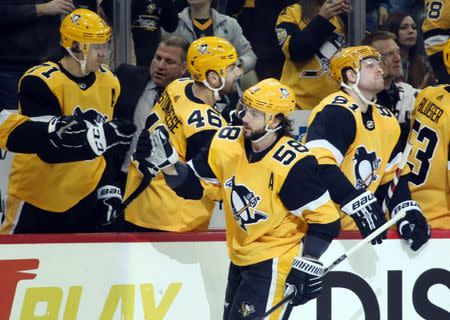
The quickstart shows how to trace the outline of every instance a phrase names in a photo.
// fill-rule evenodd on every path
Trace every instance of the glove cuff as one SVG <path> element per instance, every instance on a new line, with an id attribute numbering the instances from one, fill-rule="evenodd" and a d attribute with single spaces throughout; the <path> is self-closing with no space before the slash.
<path id="1" fill-rule="evenodd" d="M 363 208 L 372 203 L 377 201 L 376 196 L 371 192 L 366 190 L 352 199 L 347 202 L 345 200 L 341 206 L 341 211 L 351 216 L 362 209 Z M 351 193 L 350 197 L 355 194 L 356 193 Z"/>
<path id="2" fill-rule="evenodd" d="M 406 215 L 406 212 L 412 210 L 416 210 L 422 213 L 422 212 L 419 205 L 416 201 L 411 200 L 407 200 L 400 203 L 395 207 L 394 208 L 391 213 L 391 218 L 392 218 L 399 214 L 404 215 Z"/>
<path id="3" fill-rule="evenodd" d="M 88 128 L 87 135 L 87 140 L 89 145 L 94 153 L 98 156 L 102 155 L 107 149 L 106 137 L 104 132 L 103 125 L 93 125 Z"/>
<path id="4" fill-rule="evenodd" d="M 122 200 L 122 198 L 121 189 L 115 186 L 111 185 L 106 185 L 97 189 L 97 199 L 101 200 L 102 199 L 117 198 L 121 200 Z"/>
<path id="5" fill-rule="evenodd" d="M 321 262 L 317 260 L 313 260 L 302 257 L 295 257 L 293 262 L 292 264 L 292 268 L 296 269 L 302 272 L 315 276 L 320 277 L 324 275 L 325 268 L 323 266 Z"/>

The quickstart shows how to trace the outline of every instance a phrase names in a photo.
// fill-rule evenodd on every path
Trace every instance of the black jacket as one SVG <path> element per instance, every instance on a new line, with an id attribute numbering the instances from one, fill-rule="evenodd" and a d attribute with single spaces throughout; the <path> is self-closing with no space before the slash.
<path id="1" fill-rule="evenodd" d="M 135 109 L 138 101 L 147 84 L 151 79 L 148 67 L 144 67 L 127 64 L 122 64 L 116 68 L 115 73 L 119 80 L 121 87 L 121 92 L 115 110 L 115 117 L 118 118 L 127 119 L 133 121 Z"/>

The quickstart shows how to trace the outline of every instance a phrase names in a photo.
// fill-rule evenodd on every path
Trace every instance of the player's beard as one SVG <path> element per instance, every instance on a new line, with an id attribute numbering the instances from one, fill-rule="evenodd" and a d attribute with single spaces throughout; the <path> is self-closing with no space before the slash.
<path id="1" fill-rule="evenodd" d="M 250 132 L 247 136 L 247 134 L 244 136 L 252 141 L 254 141 L 260 138 L 264 135 L 266 134 L 266 132 L 265 128 L 263 128 L 256 131 Z"/>

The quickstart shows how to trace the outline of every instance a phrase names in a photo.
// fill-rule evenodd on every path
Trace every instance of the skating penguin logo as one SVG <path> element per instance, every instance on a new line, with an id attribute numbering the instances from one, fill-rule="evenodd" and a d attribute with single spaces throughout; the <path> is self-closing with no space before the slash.
<path id="1" fill-rule="evenodd" d="M 208 44 L 201 44 L 201 45 L 197 47 L 197 50 L 203 55 L 207 53 L 208 53 Z"/>
<path id="2" fill-rule="evenodd" d="M 240 308 L 239 313 L 241 313 L 244 318 L 251 315 L 251 314 L 255 313 L 255 309 L 254 305 L 247 303 L 249 302 L 243 301 L 241 304 Z"/>
<path id="3" fill-rule="evenodd" d="M 364 146 L 359 146 L 356 151 L 353 159 L 354 163 L 354 170 L 356 181 L 356 189 L 366 189 L 370 184 L 372 182 L 376 181 L 378 178 L 377 172 L 380 166 L 381 160 L 377 155 L 375 151 L 369 153 Z"/>
<path id="4" fill-rule="evenodd" d="M 94 125 L 102 124 L 103 123 L 107 122 L 108 117 L 107 116 L 100 113 L 97 110 L 93 109 L 88 109 L 84 111 L 82 110 L 80 106 L 76 106 L 73 113 L 74 116 L 77 116 L 90 123 Z"/>
<path id="5" fill-rule="evenodd" d="M 259 203 L 261 199 L 260 197 L 243 185 L 239 185 L 235 184 L 235 176 L 226 181 L 224 186 L 227 188 L 231 188 L 231 205 L 233 212 L 234 217 L 236 221 L 243 230 L 247 232 L 247 226 L 249 225 L 256 224 L 260 222 L 268 219 L 268 215 L 260 211 L 256 210 L 256 208 Z"/>

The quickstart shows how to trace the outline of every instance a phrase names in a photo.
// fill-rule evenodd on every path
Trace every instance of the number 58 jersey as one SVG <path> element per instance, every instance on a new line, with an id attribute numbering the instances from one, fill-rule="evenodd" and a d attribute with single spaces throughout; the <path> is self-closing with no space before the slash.
<path id="1" fill-rule="evenodd" d="M 450 177 L 449 173 L 450 167 L 449 147 L 450 137 L 450 86 L 444 85 L 427 87 L 418 95 L 412 117 L 413 122 L 410 139 L 413 146 L 409 159 L 409 163 L 411 170 L 409 186 L 414 200 L 418 201 L 432 228 L 439 228 L 450 229 Z"/>
<path id="2" fill-rule="evenodd" d="M 305 146 L 289 137 L 281 137 L 266 150 L 256 153 L 252 151 L 251 141 L 244 138 L 242 127 L 224 127 L 214 136 L 207 154 L 203 152 L 189 163 L 199 177 L 221 186 L 221 193 L 224 205 L 226 225 L 227 243 L 230 258 L 234 264 L 242 266 L 256 263 L 283 255 L 298 244 L 308 230 L 308 224 L 316 224 L 323 225 L 338 221 L 339 215 L 330 198 L 328 191 L 319 181 L 317 161 Z"/>

